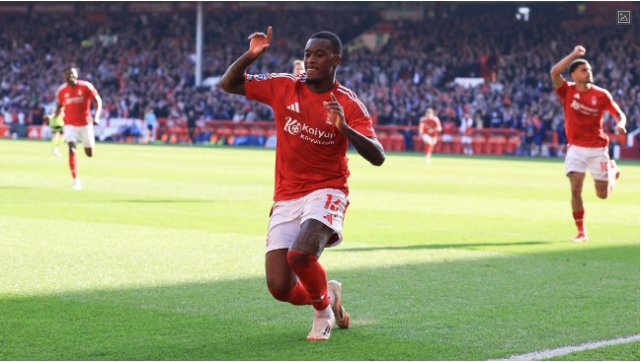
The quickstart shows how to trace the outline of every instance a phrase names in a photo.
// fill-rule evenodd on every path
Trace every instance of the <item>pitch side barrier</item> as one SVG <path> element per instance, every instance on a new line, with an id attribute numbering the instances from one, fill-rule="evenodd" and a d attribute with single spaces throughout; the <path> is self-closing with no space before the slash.
<path id="1" fill-rule="evenodd" d="M 434 149 L 434 153 L 462 154 L 466 144 L 471 145 L 473 155 L 506 155 L 551 157 L 563 156 L 565 145 L 559 143 L 556 133 L 549 131 L 548 141 L 538 143 L 528 138 L 522 130 L 497 128 L 470 129 L 464 135 L 456 130 L 439 135 L 439 141 Z M 244 146 L 242 145 L 274 147 L 276 134 L 274 122 L 270 121 L 252 121 L 206 120 L 197 122 L 194 131 L 194 143 Z M 387 151 L 396 151 L 423 152 L 425 145 L 418 133 L 418 126 L 378 125 L 375 128 L 379 140 Z M 189 141 L 189 132 L 186 119 L 170 119 L 160 118 L 157 136 L 159 141 L 169 143 L 184 143 Z M 628 145 L 625 135 L 610 134 L 611 143 L 617 148 L 618 157 L 628 159 L 639 159 L 639 141 L 637 136 L 631 146 Z"/>
<path id="2" fill-rule="evenodd" d="M 194 130 L 194 143 L 206 143 L 224 145 L 246 145 L 263 146 L 276 136 L 274 123 L 270 121 L 258 121 L 248 122 L 242 121 L 209 120 L 198 122 Z M 493 155 L 512 155 L 516 154 L 523 141 L 523 132 L 518 130 L 502 129 L 479 129 L 464 135 L 457 132 L 441 135 L 435 149 L 435 153 L 463 154 L 464 143 L 470 143 L 474 154 Z M 397 151 L 422 152 L 425 146 L 423 140 L 418 134 L 418 126 L 378 125 L 375 129 L 380 142 L 387 151 Z M 187 142 L 189 138 L 189 132 L 185 120 L 171 119 L 159 119 L 158 137 L 160 141 L 170 143 L 180 143 Z"/>
<path id="3" fill-rule="evenodd" d="M 191 133 L 185 119 L 175 119 L 159 118 L 154 141 L 173 144 L 186 143 L 225 145 L 271 147 L 275 146 L 276 131 L 273 121 L 240 121 L 214 120 L 198 121 Z M 441 134 L 433 152 L 448 154 L 462 154 L 466 145 L 470 145 L 474 155 L 506 155 L 551 157 L 563 155 L 564 145 L 559 143 L 555 132 L 550 132 L 546 138 L 550 140 L 538 144 L 527 137 L 522 130 L 486 128 L 468 130 L 464 135 L 456 129 Z M 422 139 L 418 134 L 418 126 L 376 125 L 375 129 L 378 137 L 386 151 L 409 152 L 422 152 L 425 146 Z M 46 125 L 41 126 L 27 125 L 11 125 L 0 123 L 0 138 L 50 139 L 51 135 L 50 128 Z M 633 133 L 627 137 L 623 135 L 609 134 L 615 158 L 628 159 L 639 159 L 639 132 Z M 115 134 L 107 140 L 132 143 L 142 142 L 147 139 L 145 126 L 140 126 L 141 133 L 139 137 Z M 137 120 L 141 125 L 143 120 Z M 189 140 L 191 134 L 194 140 Z"/>

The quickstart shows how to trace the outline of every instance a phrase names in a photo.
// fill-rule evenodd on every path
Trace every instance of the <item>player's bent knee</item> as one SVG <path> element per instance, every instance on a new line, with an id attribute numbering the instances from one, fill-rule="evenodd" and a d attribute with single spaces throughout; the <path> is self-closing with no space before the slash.
<path id="1" fill-rule="evenodd" d="M 601 199 L 607 199 L 608 195 L 608 194 L 607 190 L 603 191 L 601 190 L 597 190 L 597 197 L 599 197 Z"/>
<path id="2" fill-rule="evenodd" d="M 276 299 L 280 301 L 287 302 L 288 300 L 288 296 L 291 289 L 272 289 L 272 288 L 268 286 L 268 289 L 272 296 Z"/>
<path id="3" fill-rule="evenodd" d="M 289 250 L 287 256 L 288 264 L 292 270 L 296 270 L 299 268 L 304 267 L 309 264 L 310 260 L 310 255 L 305 253 L 300 252 L 293 250 Z"/>

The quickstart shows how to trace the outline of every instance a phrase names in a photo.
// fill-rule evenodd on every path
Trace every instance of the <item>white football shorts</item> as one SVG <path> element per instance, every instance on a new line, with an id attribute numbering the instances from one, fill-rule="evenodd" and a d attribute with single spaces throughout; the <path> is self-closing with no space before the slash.
<path id="1" fill-rule="evenodd" d="M 437 143 L 438 139 L 438 137 L 437 136 L 433 137 L 427 134 L 423 134 L 422 137 L 423 142 L 426 144 L 428 144 L 433 145 Z"/>
<path id="2" fill-rule="evenodd" d="M 610 165 L 610 160 L 607 147 L 584 147 L 573 145 L 569 145 L 567 151 L 565 159 L 565 167 L 566 175 L 572 172 L 585 173 L 588 168 L 594 180 L 605 181 L 609 181 Z"/>
<path id="3" fill-rule="evenodd" d="M 95 148 L 95 139 L 94 135 L 93 124 L 90 124 L 86 126 L 81 126 L 65 125 L 63 130 L 65 139 L 67 143 L 72 142 L 77 144 L 78 142 L 82 143 L 85 148 Z"/>
<path id="4" fill-rule="evenodd" d="M 300 231 L 300 227 L 306 220 L 311 219 L 317 220 L 334 230 L 334 234 L 328 243 L 327 247 L 334 247 L 342 241 L 342 235 L 343 223 L 346 209 L 349 204 L 348 198 L 342 191 L 335 189 L 319 189 L 297 199 L 278 201 L 273 205 L 270 215 L 266 246 L 266 252 L 279 249 L 289 249 L 297 237 Z"/>

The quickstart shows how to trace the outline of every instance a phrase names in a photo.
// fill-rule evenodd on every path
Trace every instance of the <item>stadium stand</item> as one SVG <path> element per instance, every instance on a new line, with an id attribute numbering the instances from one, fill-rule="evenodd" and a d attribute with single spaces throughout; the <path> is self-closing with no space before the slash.
<path id="1" fill-rule="evenodd" d="M 0 137 L 47 137 L 42 116 L 52 111 L 55 90 L 61 83 L 61 68 L 72 61 L 80 66 L 80 78 L 93 82 L 103 96 L 105 119 L 101 140 L 129 142 L 144 140 L 144 108 L 151 106 L 159 120 L 157 140 L 163 142 L 262 145 L 273 135 L 273 117 L 268 107 L 221 91 L 212 85 L 236 57 L 247 49 L 247 34 L 275 25 L 272 48 L 248 71 L 254 73 L 291 71 L 291 61 L 300 56 L 307 37 L 322 28 L 340 34 L 347 50 L 337 76 L 339 81 L 356 92 L 371 112 L 380 140 L 388 151 L 421 151 L 422 141 L 416 136 L 418 119 L 430 105 L 444 123 L 452 122 L 452 142 L 439 142 L 435 152 L 463 153 L 459 128 L 463 117 L 473 118 L 472 147 L 474 154 L 560 156 L 565 142 L 562 108 L 549 79 L 549 68 L 580 41 L 586 45 L 595 73 L 595 83 L 609 90 L 628 117 L 628 129 L 635 137 L 612 137 L 624 157 L 639 158 L 639 93 L 639 26 L 616 25 L 611 17 L 621 5 L 632 10 L 638 20 L 639 3 L 532 3 L 528 22 L 515 18 L 516 4 L 448 3 L 205 3 L 205 46 L 203 69 L 207 85 L 194 86 L 195 3 L 4 3 L 0 4 L 0 37 L 6 40 L 0 50 L 0 66 L 5 69 L 0 78 Z M 186 119 L 191 111 L 197 119 L 193 139 L 189 139 Z M 605 130 L 612 134 L 612 120 L 606 115 Z M 69 25 L 70 13 L 75 20 Z"/>

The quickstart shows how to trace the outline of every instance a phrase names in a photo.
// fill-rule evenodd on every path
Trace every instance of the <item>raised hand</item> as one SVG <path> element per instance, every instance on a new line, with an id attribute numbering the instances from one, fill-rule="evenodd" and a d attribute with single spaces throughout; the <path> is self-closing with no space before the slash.
<path id="1" fill-rule="evenodd" d="M 333 92 L 331 94 L 331 101 L 325 102 L 324 101 L 324 105 L 327 111 L 327 118 L 330 123 L 335 126 L 341 133 L 345 125 L 344 111 L 343 108 L 338 101 Z"/>
<path id="2" fill-rule="evenodd" d="M 267 34 L 260 32 L 256 32 L 250 35 L 248 38 L 250 40 L 250 44 L 248 52 L 257 58 L 269 47 L 272 37 L 272 26 L 268 26 L 267 30 Z"/>
<path id="3" fill-rule="evenodd" d="M 586 51 L 586 50 L 583 46 L 579 45 L 577 45 L 574 50 L 573 53 L 574 56 L 577 57 L 581 57 L 585 55 Z"/>

